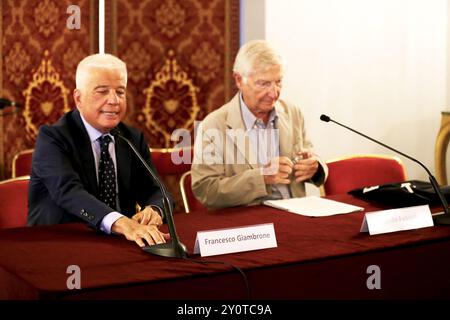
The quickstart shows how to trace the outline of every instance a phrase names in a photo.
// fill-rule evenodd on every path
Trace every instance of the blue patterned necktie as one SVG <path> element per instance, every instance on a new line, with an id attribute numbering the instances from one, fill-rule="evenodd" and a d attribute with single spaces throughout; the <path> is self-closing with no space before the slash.
<path id="1" fill-rule="evenodd" d="M 113 209 L 116 210 L 116 181 L 114 164 L 108 150 L 109 143 L 113 140 L 109 135 L 104 135 L 99 138 L 101 154 L 100 152 L 100 160 L 98 169 L 99 189 L 99 196 L 100 200 Z"/>

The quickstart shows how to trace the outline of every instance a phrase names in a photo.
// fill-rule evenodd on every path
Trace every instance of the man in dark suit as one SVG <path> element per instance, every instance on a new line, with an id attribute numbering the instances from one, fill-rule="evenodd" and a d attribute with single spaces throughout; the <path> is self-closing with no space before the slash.
<path id="1" fill-rule="evenodd" d="M 162 197 L 161 192 L 127 144 L 121 139 L 110 134 L 113 128 L 119 128 L 122 134 L 132 142 L 149 165 L 152 166 L 148 146 L 142 133 L 135 129 L 127 126 L 121 122 L 126 112 L 126 96 L 127 72 L 125 63 L 116 57 L 108 54 L 96 54 L 84 58 L 78 65 L 76 75 L 76 88 L 73 94 L 77 109 L 67 113 L 54 125 L 41 127 L 37 139 L 34 153 L 29 191 L 28 226 L 83 221 L 93 227 L 106 233 L 123 234 L 128 240 L 135 241 L 141 248 L 147 244 L 163 243 L 170 236 L 159 231 L 159 227 L 162 223 Z M 136 203 L 144 209 L 136 214 Z"/>

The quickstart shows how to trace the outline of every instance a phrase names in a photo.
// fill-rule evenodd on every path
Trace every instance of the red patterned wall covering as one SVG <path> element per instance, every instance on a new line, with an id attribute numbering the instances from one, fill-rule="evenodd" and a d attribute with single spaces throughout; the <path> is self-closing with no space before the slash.
<path id="1" fill-rule="evenodd" d="M 173 130 L 183 128 L 191 131 L 193 138 L 194 121 L 203 119 L 208 113 L 224 104 L 236 91 L 232 75 L 232 65 L 239 46 L 239 0 L 116 0 L 108 2 L 106 21 L 107 29 L 105 42 L 107 51 L 117 55 L 127 63 L 128 72 L 127 101 L 128 109 L 126 122 L 142 130 L 145 134 L 152 148 L 171 148 L 177 143 L 170 140 Z M 162 177 L 176 201 L 176 210 L 182 209 L 178 182 L 181 175 L 167 176 Z"/>
<path id="2" fill-rule="evenodd" d="M 0 38 L 1 42 L 0 73 L 0 96 L 20 103 L 22 107 L 16 110 L 12 108 L 5 109 L 0 121 L 0 177 L 10 177 L 12 157 L 19 151 L 34 147 L 37 131 L 40 125 L 54 122 L 65 112 L 73 108 L 72 91 L 74 87 L 74 76 L 77 63 L 82 57 L 98 51 L 97 35 L 98 31 L 98 6 L 96 0 L 0 0 Z M 67 21 L 72 12 L 67 13 L 67 8 L 71 5 L 78 5 L 80 9 L 81 24 L 79 29 L 67 29 Z"/>
<path id="3" fill-rule="evenodd" d="M 170 138 L 173 130 L 179 128 L 193 129 L 193 121 L 203 119 L 208 113 L 224 104 L 235 92 L 231 69 L 239 44 L 239 0 L 113 0 L 108 8 L 107 25 L 106 50 L 118 55 L 127 63 L 129 78 L 127 98 L 128 106 L 127 122 L 139 128 L 146 133 L 152 147 L 168 148 L 174 145 Z"/>

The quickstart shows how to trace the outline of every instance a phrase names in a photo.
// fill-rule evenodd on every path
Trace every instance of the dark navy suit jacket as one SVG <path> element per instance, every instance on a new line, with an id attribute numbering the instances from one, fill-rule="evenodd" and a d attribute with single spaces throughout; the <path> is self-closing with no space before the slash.
<path id="1" fill-rule="evenodd" d="M 33 155 L 32 168 L 28 198 L 28 225 L 54 224 L 79 221 L 87 222 L 90 226 L 98 228 L 103 217 L 114 210 L 110 208 L 98 199 L 98 187 L 95 169 L 95 162 L 90 139 L 85 128 L 78 110 L 73 110 L 64 115 L 58 122 L 51 126 L 45 125 L 40 128 Z M 122 139 L 115 137 L 115 146 L 117 169 L 118 193 L 121 213 L 129 217 L 133 216 L 136 211 L 136 202 L 142 207 L 152 204 L 163 208 L 161 192 L 148 173 L 129 147 Z M 149 165 L 154 169 L 151 160 L 149 149 L 143 134 L 137 130 L 120 123 L 118 127 L 123 135 L 132 142 Z"/>

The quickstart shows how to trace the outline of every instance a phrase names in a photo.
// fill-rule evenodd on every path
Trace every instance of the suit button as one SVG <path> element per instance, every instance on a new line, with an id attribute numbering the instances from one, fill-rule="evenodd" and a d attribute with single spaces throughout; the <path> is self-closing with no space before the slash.
<path id="1" fill-rule="evenodd" d="M 94 218 L 94 217 L 95 216 L 91 215 L 88 217 L 89 218 L 87 219 L 92 221 Z"/>
<path id="2" fill-rule="evenodd" d="M 82 209 L 80 212 L 81 215 L 85 217 L 89 216 L 88 215 L 88 214 L 85 209 Z"/>

